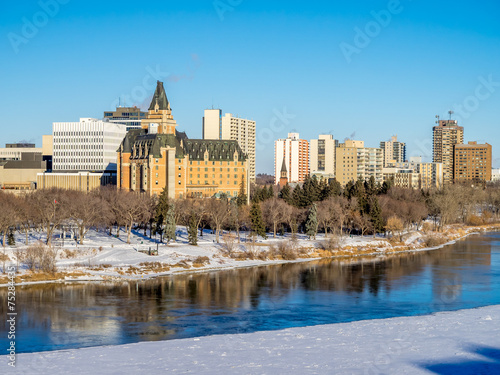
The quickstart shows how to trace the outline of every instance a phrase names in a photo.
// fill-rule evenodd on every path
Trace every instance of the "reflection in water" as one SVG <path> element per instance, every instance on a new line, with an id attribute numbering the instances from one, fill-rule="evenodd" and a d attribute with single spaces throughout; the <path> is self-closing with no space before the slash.
<path id="1" fill-rule="evenodd" d="M 23 352 L 188 337 L 212 334 L 242 332 L 396 316 L 420 314 L 500 303 L 500 271 L 499 233 L 483 236 L 475 236 L 438 251 L 398 254 L 389 258 L 366 258 L 354 260 L 326 260 L 179 276 L 138 282 L 111 284 L 53 284 L 17 287 L 18 325 L 18 351 Z M 0 291 L 0 313 L 6 317 L 6 289 Z M 0 343 L 6 343 L 7 324 L 1 326 Z"/>

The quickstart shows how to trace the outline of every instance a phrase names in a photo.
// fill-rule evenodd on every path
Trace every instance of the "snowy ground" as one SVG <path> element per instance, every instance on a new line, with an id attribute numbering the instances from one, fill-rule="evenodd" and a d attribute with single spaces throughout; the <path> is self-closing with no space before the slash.
<path id="1" fill-rule="evenodd" d="M 434 315 L 373 320 L 245 334 L 213 336 L 157 342 L 147 342 L 117 346 L 101 347 L 17 355 L 16 369 L 7 366 L 8 358 L 0 355 L 0 373 L 5 374 L 134 374 L 142 373 L 159 374 L 193 373 L 198 374 L 455 374 L 500 374 L 500 305 L 475 309 L 438 313 Z"/>
<path id="2" fill-rule="evenodd" d="M 189 245 L 185 227 L 178 226 L 177 231 L 177 240 L 168 244 L 158 244 L 158 257 L 143 253 L 157 248 L 157 241 L 143 235 L 143 231 L 133 231 L 130 244 L 126 244 L 127 234 L 122 230 L 117 238 L 101 231 L 90 230 L 87 234 L 83 246 L 69 238 L 61 239 L 59 233 L 54 234 L 53 245 L 57 252 L 57 262 L 58 280 L 74 281 L 89 280 L 141 279 L 183 272 L 193 272 L 240 267 L 248 267 L 289 261 L 277 258 L 273 260 L 249 259 L 237 259 L 239 254 L 247 253 L 251 247 L 248 233 L 241 232 L 241 244 L 234 243 L 234 256 L 230 258 L 224 248 L 222 237 L 220 243 L 216 243 L 215 235 L 205 229 L 203 237 L 199 237 L 198 246 Z M 419 231 L 404 234 L 403 243 L 394 247 L 384 237 L 362 236 L 343 236 L 339 241 L 340 249 L 335 255 L 353 257 L 370 254 L 380 255 L 400 251 L 424 250 L 422 242 L 425 235 Z M 324 233 L 313 240 L 300 233 L 294 247 L 303 250 L 296 261 L 302 261 L 329 256 L 317 251 L 325 241 Z M 7 254 L 11 264 L 16 264 L 16 249 L 26 249 L 24 234 L 16 233 L 15 238 L 17 244 L 0 250 L 0 255 Z M 259 237 L 253 247 L 256 253 L 269 250 L 269 246 L 290 240 L 290 233 L 285 236 L 269 237 L 266 241 Z M 44 281 L 38 277 L 33 280 L 29 274 L 25 279 L 26 270 L 21 263 L 19 272 L 22 278 L 18 285 Z M 32 231 L 29 238 L 30 245 L 38 241 L 45 242 L 45 237 L 43 233 Z M 470 227 L 454 234 L 452 238 L 462 237 L 466 233 L 471 234 L 475 229 Z M 0 287 L 7 286 L 7 278 L 0 278 Z M 203 265 L 195 259 L 205 258 Z M 443 236 L 440 232 L 433 236 Z"/>
<path id="3" fill-rule="evenodd" d="M 80 245 L 70 238 L 61 239 L 59 232 L 53 240 L 53 245 L 57 251 L 57 271 L 65 273 L 83 272 L 88 276 L 75 276 L 65 278 L 69 280 L 108 279 L 113 278 L 138 279 L 189 271 L 200 271 L 210 269 L 220 269 L 278 263 L 280 260 L 235 259 L 227 256 L 224 247 L 224 242 L 221 237 L 220 244 L 216 243 L 215 235 L 209 230 L 204 230 L 204 236 L 198 238 L 198 246 L 192 246 L 188 244 L 186 228 L 178 226 L 177 231 L 177 240 L 168 244 L 158 244 L 158 256 L 151 256 L 142 252 L 157 249 L 157 241 L 143 235 L 143 231 L 133 231 L 131 238 L 131 244 L 126 244 L 127 234 L 121 230 L 119 238 L 100 231 L 90 230 L 85 237 L 84 244 Z M 385 248 L 389 244 L 382 237 L 374 238 L 370 236 L 344 236 L 341 243 L 345 247 L 360 247 L 365 246 Z M 12 263 L 16 264 L 16 255 L 15 248 L 26 249 L 24 234 L 15 233 L 16 246 L 9 246 L 0 251 L 8 256 Z M 305 248 L 309 253 L 317 249 L 320 242 L 325 240 L 324 235 L 319 235 L 316 240 L 310 240 L 304 235 L 298 235 L 297 248 Z M 273 237 L 272 236 L 266 240 L 259 238 L 256 242 L 255 251 L 268 250 L 270 245 L 290 240 L 290 235 Z M 246 253 L 250 240 L 247 233 L 241 233 L 241 244 L 235 243 L 235 253 Z M 170 267 L 170 270 L 156 271 L 140 264 L 157 262 Z M 44 233 L 32 232 L 29 238 L 30 245 L 40 241 L 45 242 Z M 202 266 L 193 267 L 194 261 L 200 257 L 206 257 L 210 260 Z M 131 273 L 127 272 L 129 266 L 141 269 Z M 184 260 L 189 269 L 177 265 Z M 21 266 L 19 271 L 21 275 L 25 270 Z"/>

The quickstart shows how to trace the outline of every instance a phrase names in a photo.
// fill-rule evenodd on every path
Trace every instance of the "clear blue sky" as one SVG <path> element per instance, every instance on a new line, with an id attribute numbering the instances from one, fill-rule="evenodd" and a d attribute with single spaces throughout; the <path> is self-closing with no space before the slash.
<path id="1" fill-rule="evenodd" d="M 468 109 L 459 123 L 465 127 L 465 139 L 492 143 L 494 152 L 494 166 L 500 167 L 500 5 L 497 1 L 455 1 L 401 0 L 399 6 L 390 5 L 394 1 L 263 1 L 259 0 L 145 1 L 60 0 L 59 9 L 43 10 L 38 1 L 5 2 L 0 16 L 1 122 L 0 144 L 24 140 L 40 143 L 42 134 L 50 134 L 53 121 L 75 121 L 81 117 L 102 117 L 103 111 L 111 109 L 119 97 L 130 98 L 126 103 L 147 106 L 157 74 L 163 80 L 180 130 L 185 130 L 190 138 L 200 138 L 203 109 L 213 106 L 257 121 L 257 172 L 273 173 L 273 139 L 284 138 L 289 131 L 298 131 L 304 139 L 316 138 L 319 133 L 331 133 L 339 140 L 352 136 L 374 147 L 394 134 L 407 143 L 407 155 L 431 156 L 432 127 L 437 114 L 447 118 L 447 111 L 465 103 Z M 377 21 L 372 12 L 390 11 L 390 21 Z M 356 40 L 357 30 L 368 31 L 368 40 Z M 347 45 L 357 49 L 347 60 L 343 51 Z M 492 79 L 494 84 L 476 91 L 483 81 Z M 35 31 L 24 26 L 26 21 L 35 23 Z M 277 116 L 286 109 L 287 117 Z"/>

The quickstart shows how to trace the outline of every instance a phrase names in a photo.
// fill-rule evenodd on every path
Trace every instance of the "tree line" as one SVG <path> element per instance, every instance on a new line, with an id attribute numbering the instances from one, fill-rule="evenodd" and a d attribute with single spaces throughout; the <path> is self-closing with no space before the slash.
<path id="1" fill-rule="evenodd" d="M 379 185 L 373 180 L 352 182 L 343 187 L 336 181 L 318 181 L 315 177 L 307 179 L 303 185 L 294 187 L 287 185 L 280 189 L 274 185 L 253 187 L 251 191 L 251 204 L 247 205 L 245 191 L 240 192 L 238 199 L 229 199 L 223 195 L 217 198 L 199 199 L 169 199 L 165 189 L 159 197 L 123 191 L 110 186 L 87 193 L 57 189 L 37 190 L 22 196 L 16 196 L 0 191 L 0 233 L 3 246 L 15 244 L 13 235 L 16 231 L 25 235 L 25 243 L 29 244 L 29 234 L 34 230 L 45 234 L 47 245 L 51 244 L 56 231 L 71 230 L 75 239 L 82 245 L 90 228 L 105 231 L 111 235 L 120 236 L 120 227 L 125 230 L 127 242 L 130 243 L 132 229 L 142 229 L 145 236 L 159 235 L 161 241 L 169 242 L 176 239 L 176 229 L 178 225 L 185 226 L 189 243 L 195 245 L 205 229 L 211 229 L 215 235 L 215 241 L 220 242 L 223 233 L 232 233 L 239 240 L 241 231 L 248 231 L 265 239 L 269 233 L 274 237 L 288 233 L 294 237 L 299 233 L 304 233 L 313 239 L 319 231 L 328 236 L 334 235 L 357 234 L 364 235 L 381 233 L 402 234 L 405 230 L 420 229 L 425 219 L 431 219 L 435 230 L 441 230 L 444 225 L 460 222 L 476 225 L 497 220 L 500 204 L 500 186 L 493 184 L 477 187 L 461 185 L 450 185 L 440 190 L 427 191 L 396 188 L 386 183 Z"/>

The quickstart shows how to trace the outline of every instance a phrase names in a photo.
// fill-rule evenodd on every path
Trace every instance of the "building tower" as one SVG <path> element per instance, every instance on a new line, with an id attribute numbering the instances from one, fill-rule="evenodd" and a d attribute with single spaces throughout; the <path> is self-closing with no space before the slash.
<path id="1" fill-rule="evenodd" d="M 484 182 L 491 181 L 492 177 L 492 147 L 489 143 L 481 144 L 477 144 L 477 142 L 468 142 L 468 145 L 460 144 L 455 145 L 454 150 L 454 182 Z"/>
<path id="2" fill-rule="evenodd" d="M 450 120 L 438 120 L 438 126 L 433 126 L 433 163 L 443 163 L 443 183 L 452 183 L 454 175 L 454 145 L 459 144 L 463 144 L 464 134 L 464 128 L 458 125 L 456 120 Z"/>
<path id="3" fill-rule="evenodd" d="M 286 165 L 285 160 L 283 157 L 283 161 L 280 174 L 279 186 L 282 188 L 286 185 L 288 184 L 288 177 Z"/>

